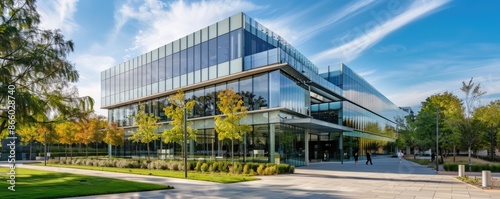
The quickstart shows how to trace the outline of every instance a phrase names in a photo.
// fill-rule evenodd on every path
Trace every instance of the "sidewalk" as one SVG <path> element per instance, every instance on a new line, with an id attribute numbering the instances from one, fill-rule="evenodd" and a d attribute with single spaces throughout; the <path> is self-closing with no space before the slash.
<path id="1" fill-rule="evenodd" d="M 436 198 L 500 198 L 500 192 L 488 192 L 481 189 L 464 183 L 447 174 L 436 174 L 435 170 L 405 160 L 400 164 L 398 158 L 377 158 L 373 160 L 373 165 L 365 165 L 362 159 L 357 166 L 354 162 L 334 163 L 315 163 L 308 166 L 297 168 L 295 174 L 272 176 L 262 176 L 262 180 L 230 184 L 221 184 L 208 182 L 169 178 L 86 170 L 26 165 L 19 165 L 20 167 L 45 170 L 115 178 L 119 179 L 170 185 L 176 188 L 172 190 L 168 190 L 128 193 L 83 197 L 79 199 L 98 198 L 180 198 L 343 198 L 352 199 L 365 198 Z"/>

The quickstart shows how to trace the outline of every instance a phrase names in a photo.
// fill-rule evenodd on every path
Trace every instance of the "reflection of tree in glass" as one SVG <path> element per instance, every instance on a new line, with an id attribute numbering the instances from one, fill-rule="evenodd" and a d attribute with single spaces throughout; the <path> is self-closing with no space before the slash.
<path id="1" fill-rule="evenodd" d="M 261 96 L 256 97 L 253 93 L 254 92 L 246 91 L 242 91 L 239 94 L 241 95 L 245 106 L 247 106 L 248 110 L 259 110 L 261 106 L 262 107 L 267 107 L 267 100 L 263 99 L 265 98 Z"/>

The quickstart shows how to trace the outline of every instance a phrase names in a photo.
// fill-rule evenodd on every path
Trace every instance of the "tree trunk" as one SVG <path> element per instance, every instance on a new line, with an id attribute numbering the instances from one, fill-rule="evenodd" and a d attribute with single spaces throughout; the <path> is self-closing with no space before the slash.
<path id="1" fill-rule="evenodd" d="M 100 159 L 98 157 L 98 147 L 97 142 L 96 140 L 95 145 L 96 159 Z"/>
<path id="2" fill-rule="evenodd" d="M 471 148 L 469 145 L 468 150 L 468 160 L 469 168 L 469 172 L 471 172 Z"/>
<path id="3" fill-rule="evenodd" d="M 68 146 L 66 144 L 65 149 L 65 159 L 67 159 L 67 152 Z"/>
<path id="4" fill-rule="evenodd" d="M 235 173 L 235 169 L 234 158 L 234 139 L 232 139 L 231 142 L 231 155 L 232 163 L 233 173 Z"/>
<path id="5" fill-rule="evenodd" d="M 148 159 L 149 162 L 150 160 L 150 150 L 149 143 L 147 143 Z"/>
<path id="6" fill-rule="evenodd" d="M 70 152 L 70 160 L 72 160 L 72 145 L 69 146 Z"/>
<path id="7" fill-rule="evenodd" d="M 28 160 L 31 160 L 32 154 L 32 140 L 30 140 L 30 147 L 29 152 L 29 156 Z"/>
<path id="8" fill-rule="evenodd" d="M 453 162 L 457 161 L 456 160 L 456 147 L 457 146 L 453 145 Z"/>
<path id="9" fill-rule="evenodd" d="M 86 159 L 88 159 L 88 144 L 86 144 Z"/>

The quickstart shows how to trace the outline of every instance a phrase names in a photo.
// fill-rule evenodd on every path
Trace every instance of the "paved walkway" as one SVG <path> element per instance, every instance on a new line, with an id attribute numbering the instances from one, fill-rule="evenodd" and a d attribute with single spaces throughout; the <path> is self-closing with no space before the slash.
<path id="1" fill-rule="evenodd" d="M 263 180 L 230 184 L 225 184 L 170 178 L 117 173 L 63 168 L 26 165 L 19 165 L 20 167 L 60 172 L 73 173 L 160 184 L 166 184 L 174 186 L 173 190 L 150 191 L 85 197 L 78 197 L 82 199 L 99 198 L 103 199 L 112 198 L 155 198 L 159 199 L 168 198 L 286 198 L 290 199 L 299 198 L 343 198 L 347 199 L 370 198 L 401 198 L 424 199 L 433 198 L 437 199 L 444 198 L 500 198 L 500 191 L 486 191 L 464 183 L 449 175 L 438 174 L 433 170 L 409 161 L 403 160 L 402 164 L 395 158 L 381 158 L 373 158 L 374 165 L 366 165 L 361 160 L 358 166 L 352 162 L 338 163 L 316 163 L 309 166 L 297 168 L 295 174 L 272 176 L 262 176 Z"/>

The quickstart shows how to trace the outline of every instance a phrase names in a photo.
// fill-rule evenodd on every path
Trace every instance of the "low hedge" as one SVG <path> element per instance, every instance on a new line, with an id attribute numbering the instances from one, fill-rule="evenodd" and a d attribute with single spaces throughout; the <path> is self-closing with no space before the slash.
<path id="1" fill-rule="evenodd" d="M 223 161 L 187 161 L 187 167 L 189 171 L 200 172 L 208 172 L 215 173 L 220 172 L 225 173 L 229 172 L 238 174 L 253 175 L 272 175 L 279 174 L 294 173 L 294 166 L 286 164 L 258 163 L 244 162 L 237 162 L 232 167 L 231 162 Z M 101 160 L 93 159 L 64 159 L 60 160 L 56 159 L 52 159 L 47 162 L 50 164 L 61 164 L 74 165 L 91 166 L 106 167 L 129 168 L 154 169 L 155 170 L 166 170 L 179 171 L 183 170 L 184 166 L 183 162 L 175 161 L 155 160 L 151 161 L 145 160 L 110 159 Z"/>
<path id="2" fill-rule="evenodd" d="M 471 171 L 474 172 L 480 172 L 484 170 L 488 170 L 492 172 L 500 172 L 500 165 L 493 165 L 485 164 L 483 165 L 471 165 Z M 447 171 L 458 171 L 458 165 L 460 164 L 455 164 L 452 163 L 448 164 L 444 164 L 444 169 Z M 465 171 L 469 171 L 469 165 L 466 164 L 465 167 Z"/>

